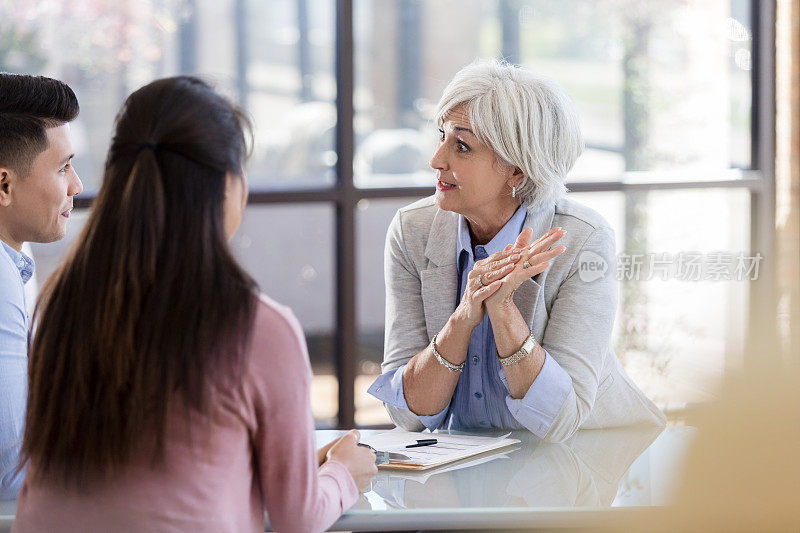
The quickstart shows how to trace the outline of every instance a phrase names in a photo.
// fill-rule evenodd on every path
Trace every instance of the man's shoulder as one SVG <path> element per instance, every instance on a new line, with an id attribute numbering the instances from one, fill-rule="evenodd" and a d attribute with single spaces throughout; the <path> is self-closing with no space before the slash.
<path id="1" fill-rule="evenodd" d="M 20 274 L 18 269 L 4 249 L 0 245 L 0 337 L 0 341 L 7 355 L 9 350 L 24 354 L 26 350 L 27 326 L 27 314 L 25 310 L 25 294 Z"/>
<path id="2" fill-rule="evenodd" d="M 24 297 L 24 290 L 19 270 L 6 250 L 0 243 L 0 301 L 6 302 L 9 301 L 16 303 L 22 302 Z"/>

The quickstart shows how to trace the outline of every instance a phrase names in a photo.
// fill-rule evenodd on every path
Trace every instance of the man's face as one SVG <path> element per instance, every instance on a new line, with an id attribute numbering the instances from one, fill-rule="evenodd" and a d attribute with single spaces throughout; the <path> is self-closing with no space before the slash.
<path id="1" fill-rule="evenodd" d="M 69 124 L 47 129 L 48 148 L 39 154 L 34 161 L 27 176 L 22 177 L 13 170 L 0 167 L 0 235 L 6 243 L 15 248 L 20 249 L 23 242 L 53 242 L 64 237 L 66 230 L 66 224 L 73 206 L 73 197 L 82 191 L 83 186 L 72 166 L 73 151 L 69 133 Z"/>

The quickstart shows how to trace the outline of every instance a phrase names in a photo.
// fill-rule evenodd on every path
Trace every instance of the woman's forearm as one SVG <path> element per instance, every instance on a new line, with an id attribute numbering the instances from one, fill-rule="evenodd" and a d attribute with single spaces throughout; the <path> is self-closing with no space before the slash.
<path id="1" fill-rule="evenodd" d="M 429 344 L 425 349 L 413 357 L 407 364 L 403 378 L 403 389 L 407 405 L 412 412 L 420 416 L 437 414 L 449 404 L 461 373 L 449 370 L 435 358 L 432 348 Z M 444 359 L 455 365 L 460 365 L 466 360 L 470 337 L 474 328 L 459 317 L 459 310 L 457 309 L 436 337 L 437 350 Z"/>
<path id="2" fill-rule="evenodd" d="M 487 311 L 491 322 L 498 353 L 501 358 L 509 357 L 514 354 L 520 349 L 530 333 L 530 328 L 514 304 L 501 308 L 489 308 Z M 518 399 L 523 398 L 540 372 L 545 360 L 545 352 L 536 341 L 532 353 L 515 363 L 503 366 L 512 398 Z"/>

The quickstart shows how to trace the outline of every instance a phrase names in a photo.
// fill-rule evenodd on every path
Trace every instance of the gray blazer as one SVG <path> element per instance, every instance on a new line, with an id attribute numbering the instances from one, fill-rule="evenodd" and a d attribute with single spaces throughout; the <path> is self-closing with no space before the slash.
<path id="1" fill-rule="evenodd" d="M 644 424 L 665 425 L 665 417 L 625 373 L 611 346 L 611 335 L 617 307 L 617 289 L 614 233 L 603 218 L 591 209 L 565 198 L 539 216 L 526 216 L 525 227 L 532 227 L 534 240 L 557 225 L 568 231 L 560 243 L 566 246 L 566 251 L 554 259 L 547 270 L 523 282 L 513 295 L 515 303 L 530 327 L 534 337 L 572 378 L 572 388 L 544 440 L 563 441 L 579 429 L 602 428 Z M 383 373 L 406 363 L 429 344 L 431 339 L 445 324 L 457 305 L 457 268 L 456 259 L 458 214 L 438 209 L 431 196 L 399 209 L 389 226 L 385 249 L 386 315 Z M 425 428 L 418 416 L 411 411 L 384 404 L 395 424 L 408 430 L 420 431 Z"/>

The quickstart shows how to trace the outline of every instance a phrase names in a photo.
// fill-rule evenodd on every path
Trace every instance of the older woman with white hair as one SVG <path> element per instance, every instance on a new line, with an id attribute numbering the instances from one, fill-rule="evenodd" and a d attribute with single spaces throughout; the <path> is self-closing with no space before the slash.
<path id="1" fill-rule="evenodd" d="M 614 232 L 598 213 L 565 197 L 565 177 L 582 151 L 583 143 L 573 102 L 554 81 L 500 61 L 477 62 L 462 69 L 447 86 L 436 111 L 441 139 L 429 165 L 436 171 L 436 194 L 400 209 L 389 226 L 385 248 L 386 320 L 383 371 L 368 392 L 383 401 L 394 423 L 406 429 L 526 429 L 545 440 L 562 442 L 580 428 L 600 428 L 646 423 L 664 425 L 664 416 L 625 373 L 610 344 L 617 303 Z"/>

